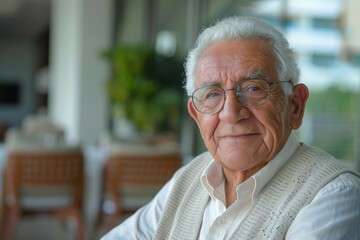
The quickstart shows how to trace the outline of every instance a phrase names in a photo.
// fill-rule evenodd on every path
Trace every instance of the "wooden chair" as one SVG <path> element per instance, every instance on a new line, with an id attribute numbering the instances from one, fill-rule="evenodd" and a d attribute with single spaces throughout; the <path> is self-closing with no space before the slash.
<path id="1" fill-rule="evenodd" d="M 3 197 L 2 235 L 1 239 L 8 240 L 13 239 L 14 233 L 18 222 L 21 217 L 26 214 L 48 214 L 64 220 L 68 218 L 73 218 L 77 226 L 77 236 L 79 240 L 85 239 L 85 230 L 81 214 L 82 208 L 83 184 L 84 158 L 80 148 L 61 147 L 48 149 L 44 148 L 34 149 L 13 150 L 8 153 L 7 165 L 4 172 Z"/>
<path id="2" fill-rule="evenodd" d="M 141 153 L 141 151 L 125 152 L 119 151 L 110 155 L 105 164 L 104 175 L 104 191 L 102 205 L 102 209 L 105 200 L 113 202 L 114 210 L 108 214 L 108 220 L 105 224 L 105 230 L 109 230 L 118 224 L 122 218 L 127 214 L 131 214 L 151 200 L 165 183 L 170 179 L 177 169 L 182 166 L 182 158 L 179 152 L 146 151 L 148 154 Z M 100 214 L 100 225 L 106 214 L 103 210 Z"/>

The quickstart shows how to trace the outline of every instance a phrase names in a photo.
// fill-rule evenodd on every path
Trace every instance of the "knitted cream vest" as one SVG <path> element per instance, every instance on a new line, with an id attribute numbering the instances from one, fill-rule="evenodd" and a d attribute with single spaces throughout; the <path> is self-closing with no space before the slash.
<path id="1" fill-rule="evenodd" d="M 259 195 L 254 204 L 238 227 L 234 234 L 230 239 L 246 239 L 250 240 L 259 239 L 284 239 L 287 230 L 298 213 L 305 205 L 309 204 L 320 189 L 330 181 L 340 174 L 346 172 L 357 173 L 347 168 L 340 162 L 320 149 L 303 145 L 294 154 L 266 186 Z M 207 152 L 199 156 L 186 166 L 187 169 L 180 174 L 177 179 L 174 186 L 170 191 L 169 197 L 166 201 L 162 215 L 157 229 L 154 238 L 160 240 L 168 239 L 175 240 L 190 240 L 197 239 L 200 228 L 205 207 L 210 197 L 200 183 L 200 177 L 204 169 L 212 158 L 210 154 Z"/>

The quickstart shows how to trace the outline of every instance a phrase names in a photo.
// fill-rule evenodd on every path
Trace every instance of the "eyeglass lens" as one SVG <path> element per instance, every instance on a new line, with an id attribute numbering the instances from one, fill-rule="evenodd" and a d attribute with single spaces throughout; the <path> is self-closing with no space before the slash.
<path id="1" fill-rule="evenodd" d="M 234 88 L 225 90 L 218 86 L 209 86 L 201 88 L 195 90 L 192 96 L 193 103 L 197 110 L 203 113 L 214 113 L 218 112 L 222 109 L 225 102 L 225 92 L 228 91 L 233 90 L 236 96 L 239 103 L 246 107 L 253 107 L 258 106 L 264 103 L 270 91 L 270 85 L 267 81 L 261 80 L 247 80 L 238 83 Z"/>

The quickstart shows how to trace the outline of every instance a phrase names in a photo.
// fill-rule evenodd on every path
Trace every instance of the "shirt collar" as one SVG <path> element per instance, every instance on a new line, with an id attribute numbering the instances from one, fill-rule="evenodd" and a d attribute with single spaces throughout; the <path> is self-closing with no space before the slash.
<path id="1" fill-rule="evenodd" d="M 223 194 L 222 192 L 224 188 L 224 176 L 221 164 L 219 164 L 216 160 L 212 159 L 204 170 L 201 177 L 201 182 L 204 187 L 208 193 L 212 198 L 222 199 L 221 195 Z"/>
<path id="2" fill-rule="evenodd" d="M 286 143 L 282 149 L 280 151 L 268 164 L 255 174 L 251 177 L 255 180 L 255 184 L 253 192 L 253 198 L 251 199 L 255 199 L 264 187 L 270 180 L 280 169 L 294 153 L 300 146 L 300 144 L 298 140 L 295 135 L 291 133 Z"/>
<path id="3" fill-rule="evenodd" d="M 276 173 L 298 148 L 300 144 L 295 135 L 291 133 L 286 143 L 279 153 L 264 167 L 245 182 L 241 184 L 237 187 L 237 195 L 240 196 L 242 190 L 245 184 L 252 187 L 252 195 L 251 199 L 252 203 L 266 184 Z M 224 195 L 224 176 L 221 164 L 220 164 L 213 159 L 204 170 L 201 177 L 201 182 L 204 187 L 208 193 L 212 198 L 216 198 L 223 201 Z"/>

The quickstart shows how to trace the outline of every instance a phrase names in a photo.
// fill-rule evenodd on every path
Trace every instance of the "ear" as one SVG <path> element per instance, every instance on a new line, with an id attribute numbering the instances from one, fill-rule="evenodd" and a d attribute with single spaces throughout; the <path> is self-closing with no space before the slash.
<path id="1" fill-rule="evenodd" d="M 291 109 L 290 124 L 292 129 L 297 129 L 301 126 L 303 117 L 304 115 L 306 102 L 308 98 L 309 94 L 308 88 L 303 84 L 297 84 L 294 88 L 293 93 L 291 99 Z"/>
<path id="2" fill-rule="evenodd" d="M 195 108 L 190 98 L 187 103 L 187 107 L 189 115 L 195 120 L 195 121 L 199 126 L 198 112 Z"/>

